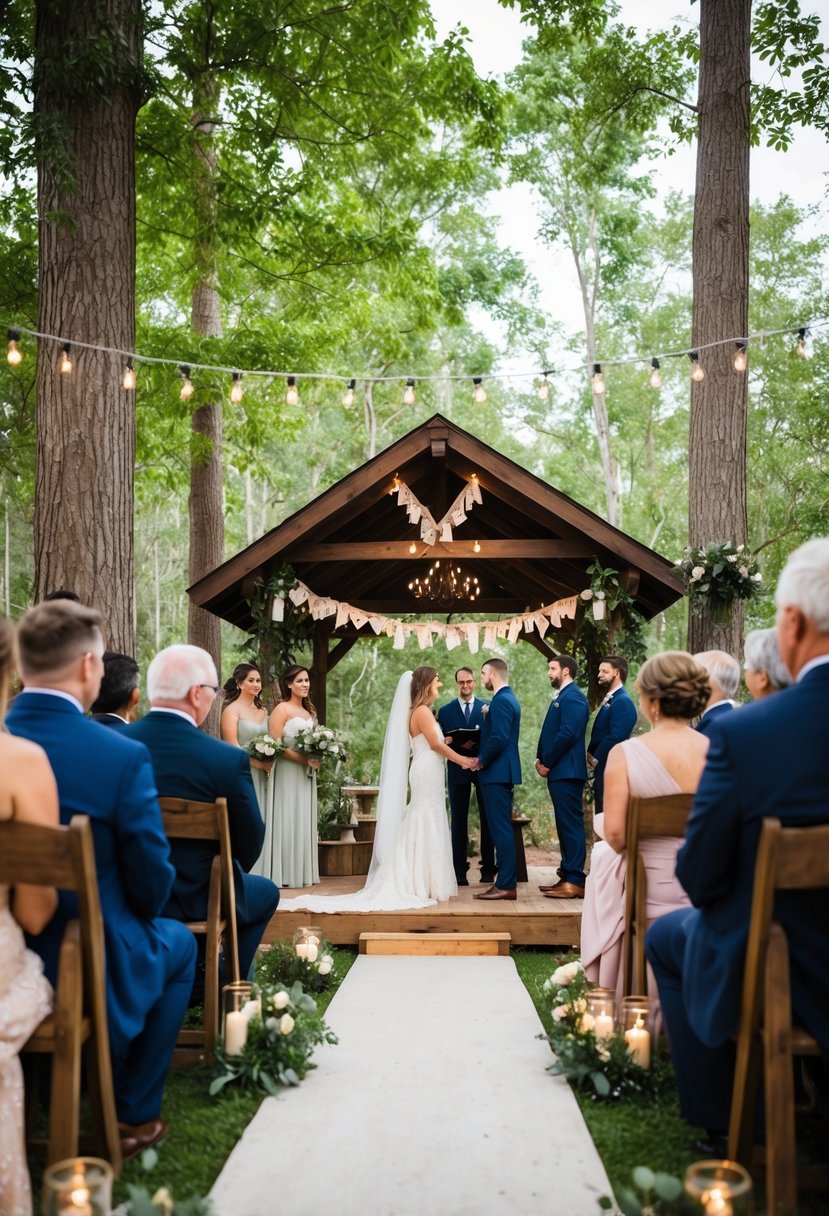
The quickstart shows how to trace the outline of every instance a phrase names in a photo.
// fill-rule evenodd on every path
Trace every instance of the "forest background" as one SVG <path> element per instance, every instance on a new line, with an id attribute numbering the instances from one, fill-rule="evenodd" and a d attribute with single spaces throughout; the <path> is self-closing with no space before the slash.
<path id="1" fill-rule="evenodd" d="M 176 365 L 138 364 L 134 471 L 136 653 L 143 671 L 156 649 L 188 636 L 187 586 L 196 574 L 247 544 L 437 411 L 673 561 L 688 543 L 689 367 L 686 358 L 663 360 L 661 390 L 647 383 L 651 355 L 690 348 L 693 189 L 659 190 L 664 159 L 693 137 L 697 37 L 694 5 L 669 24 L 654 2 L 655 31 L 628 23 L 613 3 L 504 2 L 526 24 L 522 59 L 503 76 L 477 73 L 467 29 L 453 21 L 452 4 L 288 1 L 276 7 L 250 2 L 120 4 L 101 0 L 98 26 L 60 40 L 61 89 L 72 75 L 102 95 L 117 77 L 119 19 L 144 17 L 134 146 L 136 195 L 135 352 L 185 363 L 330 374 L 329 380 L 300 380 L 300 405 L 286 404 L 284 378 L 245 378 L 243 400 L 232 404 L 228 374 L 193 373 L 194 395 L 182 402 Z M 801 205 L 786 193 L 785 175 L 778 198 L 751 206 L 749 332 L 791 330 L 749 347 L 747 437 L 747 539 L 771 588 L 790 549 L 826 528 L 829 449 L 826 330 L 810 328 L 805 359 L 796 354 L 796 329 L 827 316 L 827 228 L 822 204 Z M 4 89 L 0 210 L 0 321 L 36 330 L 42 311 L 36 171 L 46 145 L 61 193 L 60 139 L 31 105 L 35 41 L 67 5 L 7 3 L 2 45 Z M 787 3 L 755 5 L 755 137 L 785 150 L 802 122 L 826 130 L 824 15 Z M 23 338 L 24 362 L 0 371 L 0 490 L 4 520 L 0 603 L 16 618 L 38 592 L 32 536 L 48 490 L 38 483 L 34 343 Z M 402 667 L 433 661 L 450 691 L 456 666 L 481 660 L 462 649 L 396 652 L 385 638 L 357 645 L 329 676 L 328 722 L 350 734 L 352 778 L 375 781 L 386 710 Z M 527 810 L 547 803 L 530 763 L 550 692 L 544 662 L 535 650 L 518 644 L 506 653 L 522 704 Z M 500 224 L 489 202 L 513 184 L 534 201 L 539 261 Z M 686 644 L 685 602 L 651 624 L 649 651 Z M 640 355 L 646 362 L 608 369 L 603 400 L 591 391 L 590 366 L 598 355 L 608 362 Z M 222 676 L 246 653 L 243 634 L 222 626 Z M 771 596 L 748 605 L 746 628 L 773 621 Z M 55 380 L 59 346 L 40 343 L 41 374 Z M 560 283 L 539 282 L 539 271 L 552 250 L 562 271 Z M 576 301 L 570 318 L 545 307 L 552 291 Z M 222 510 L 198 518 L 205 480 Z M 488 400 L 472 401 L 472 376 L 482 376 Z M 416 402 L 402 405 L 403 383 L 417 379 Z M 341 403 L 350 379 L 357 380 L 353 406 Z M 790 102 L 768 99 L 772 77 Z M 542 373 L 549 368 L 549 396 L 538 397 Z"/>

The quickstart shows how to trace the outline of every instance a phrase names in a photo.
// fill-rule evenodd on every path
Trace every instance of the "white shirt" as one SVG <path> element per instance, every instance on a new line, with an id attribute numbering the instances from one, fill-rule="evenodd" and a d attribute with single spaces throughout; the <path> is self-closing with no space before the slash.
<path id="1" fill-rule="evenodd" d="M 829 663 L 829 655 L 820 655 L 810 660 L 801 668 L 796 677 L 796 683 L 799 683 L 809 671 L 819 666 Z"/>

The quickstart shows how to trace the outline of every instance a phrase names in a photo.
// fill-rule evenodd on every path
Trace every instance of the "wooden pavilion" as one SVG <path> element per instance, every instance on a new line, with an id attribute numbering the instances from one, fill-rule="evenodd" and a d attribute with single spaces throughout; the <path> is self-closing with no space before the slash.
<path id="1" fill-rule="evenodd" d="M 314 594 L 346 602 L 364 612 L 398 617 L 440 613 L 468 618 L 471 612 L 499 618 L 529 611 L 580 592 L 591 583 L 586 569 L 597 557 L 603 566 L 615 568 L 642 615 L 650 619 L 682 596 L 669 562 L 441 415 L 435 415 L 334 485 L 269 532 L 189 588 L 193 602 L 243 629 L 252 626 L 249 604 L 256 582 L 287 563 Z M 427 545 L 398 503 L 394 485 L 404 482 L 438 521 L 475 474 L 483 500 L 453 532 L 453 541 Z M 376 636 L 367 623 L 358 629 L 351 621 L 337 628 L 332 616 L 314 623 L 312 675 L 315 705 L 324 719 L 326 674 L 363 637 Z M 462 598 L 437 605 L 414 598 L 409 586 L 415 576 L 423 576 L 434 560 L 452 558 L 479 581 L 480 595 L 473 607 Z M 535 630 L 519 636 L 548 656 L 554 651 Z"/>

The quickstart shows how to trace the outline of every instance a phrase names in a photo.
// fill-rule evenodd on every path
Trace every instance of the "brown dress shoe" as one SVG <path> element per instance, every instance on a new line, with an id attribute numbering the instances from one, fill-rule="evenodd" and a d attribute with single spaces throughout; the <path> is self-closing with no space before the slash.
<path id="1" fill-rule="evenodd" d="M 127 1160 L 135 1156 L 159 1142 L 169 1132 L 169 1124 L 164 1119 L 158 1118 L 137 1126 L 123 1123 L 118 1124 L 123 1159 Z"/>
<path id="2" fill-rule="evenodd" d="M 563 880 L 559 880 L 553 884 L 541 885 L 537 888 L 543 893 L 547 893 L 553 891 L 557 889 L 561 886 Z"/>
<path id="3" fill-rule="evenodd" d="M 516 888 L 508 889 L 504 889 L 493 887 L 486 891 L 475 895 L 474 898 L 482 900 L 517 900 L 517 892 Z"/>
<path id="4" fill-rule="evenodd" d="M 585 892 L 584 886 L 580 886 L 573 883 L 563 881 L 551 889 L 544 892 L 544 897 L 549 898 L 559 898 L 563 899 L 580 898 L 584 898 Z"/>

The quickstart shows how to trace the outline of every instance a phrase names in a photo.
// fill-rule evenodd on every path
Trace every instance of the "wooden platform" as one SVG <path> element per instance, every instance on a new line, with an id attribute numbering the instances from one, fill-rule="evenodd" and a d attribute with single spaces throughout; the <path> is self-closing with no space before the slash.
<path id="1" fill-rule="evenodd" d="M 498 932 L 480 933 L 431 932 L 427 933 L 361 933 L 359 941 L 359 953 L 370 955 L 435 957 L 439 956 L 478 957 L 505 956 L 509 954 L 510 934 Z"/>
<path id="2" fill-rule="evenodd" d="M 528 866 L 529 882 L 519 884 L 517 901 L 479 901 L 472 897 L 485 888 L 477 882 L 477 869 L 470 870 L 470 886 L 460 888 L 457 898 L 428 908 L 393 912 L 314 914 L 302 911 L 276 912 L 263 938 L 265 944 L 291 938 L 298 927 L 311 923 L 319 925 L 328 941 L 335 945 L 358 945 L 361 933 L 477 933 L 504 932 L 509 934 L 513 945 L 526 945 L 566 947 L 579 944 L 582 899 L 556 900 L 544 898 L 538 890 L 538 885 L 555 883 L 557 877 L 553 867 Z M 364 877 L 325 877 L 319 885 L 309 889 L 316 895 L 341 895 L 361 889 Z M 284 894 L 293 897 L 303 893 L 300 889 L 286 889 Z"/>

